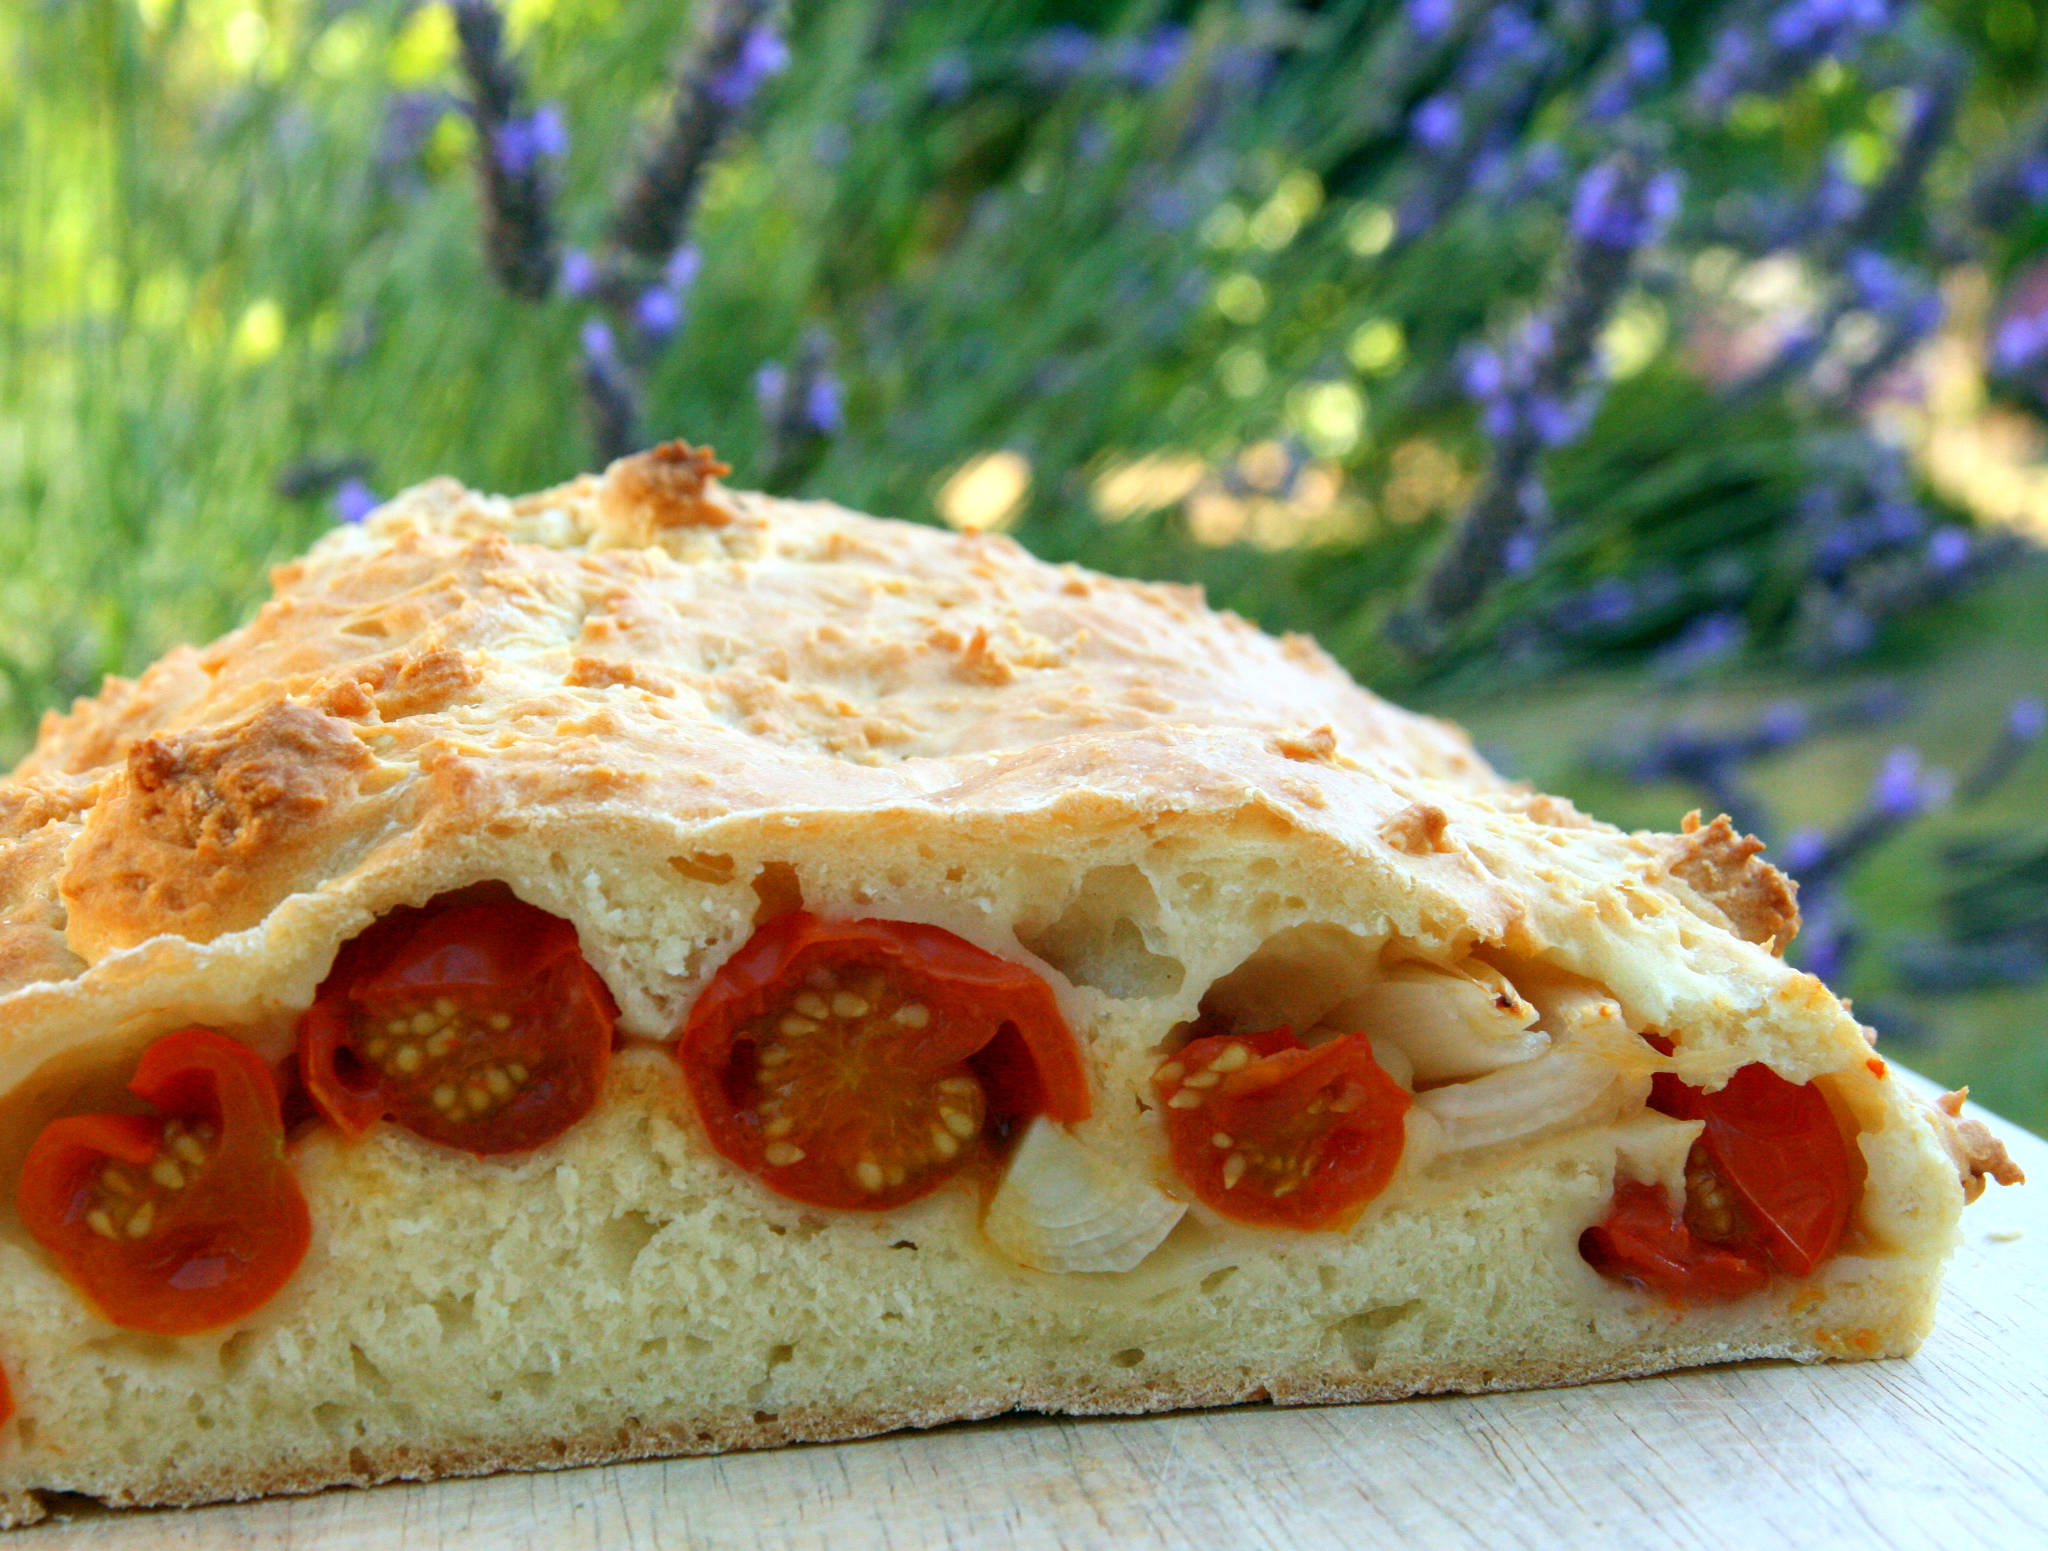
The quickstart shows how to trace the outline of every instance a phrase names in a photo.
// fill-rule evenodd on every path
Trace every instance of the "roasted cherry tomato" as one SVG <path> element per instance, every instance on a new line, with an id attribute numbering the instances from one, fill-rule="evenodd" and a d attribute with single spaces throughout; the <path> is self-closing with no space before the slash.
<path id="1" fill-rule="evenodd" d="M 4 1371 L 0 1371 L 0 1427 L 13 1417 L 15 1409 L 10 1389 Z"/>
<path id="2" fill-rule="evenodd" d="M 827 921 L 799 910 L 768 923 L 724 964 L 691 1010 L 676 1048 L 685 1080 L 715 1149 L 784 1197 L 824 1207 L 886 1209 L 924 1196 L 1037 1114 L 1067 1122 L 1085 1118 L 1091 1105 L 1079 1050 L 1049 987 L 1034 974 L 934 926 L 882 920 Z"/>
<path id="3" fill-rule="evenodd" d="M 310 1219 L 303 1195 L 285 1156 L 277 1087 L 270 1066 L 240 1042 L 196 1027 L 158 1040 L 145 1051 L 128 1088 L 159 1114 L 85 1114 L 52 1121 L 29 1149 L 17 1194 L 22 1222 L 99 1311 L 113 1323 L 141 1331 L 180 1335 L 231 1324 L 263 1306 L 295 1272 L 310 1241 Z"/>
<path id="4" fill-rule="evenodd" d="M 1687 1170 L 1687 1219 L 1696 1234 L 1712 1242 L 1745 1244 L 1761 1251 L 1779 1272 L 1804 1277 L 1835 1252 L 1847 1227 L 1859 1180 L 1857 1167 L 1818 1085 L 1795 1085 L 1758 1062 L 1740 1068 L 1724 1088 L 1707 1094 L 1664 1072 L 1654 1079 L 1651 1106 L 1669 1115 L 1705 1122 Z"/>
<path id="5" fill-rule="evenodd" d="M 1601 1274 L 1684 1304 L 1725 1301 L 1759 1290 L 1769 1279 L 1769 1265 L 1760 1257 L 1738 1248 L 1719 1245 L 1695 1235 L 1661 1186 L 1623 1178 L 1618 1180 L 1608 1217 L 1581 1235 L 1580 1254 Z"/>
<path id="6" fill-rule="evenodd" d="M 1602 1273 L 1686 1303 L 1717 1301 L 1753 1292 L 1774 1273 L 1807 1276 L 1836 1251 L 1849 1222 L 1860 1180 L 1858 1164 L 1817 1084 L 1795 1085 L 1758 1062 L 1740 1068 L 1722 1089 L 1707 1093 L 1663 1072 L 1654 1079 L 1650 1105 L 1665 1114 L 1704 1122 L 1686 1162 L 1686 1199 L 1682 1215 L 1660 1187 L 1623 1180 L 1608 1218 L 1581 1237 L 1581 1253 Z"/>
<path id="7" fill-rule="evenodd" d="M 299 1026 L 298 1055 L 307 1093 L 320 1113 L 351 1138 L 386 1117 L 431 1141 L 482 1156 L 530 1150 L 555 1138 L 588 1113 L 597 1101 L 611 1057 L 616 1011 L 607 989 L 582 956 L 571 924 L 505 894 L 468 892 L 389 913 L 345 947 Z"/>
<path id="8" fill-rule="evenodd" d="M 1198 1037 L 1155 1071 L 1175 1171 L 1200 1199 L 1224 1215 L 1247 1223 L 1307 1230 L 1344 1228 L 1387 1186 L 1402 1156 L 1410 1095 L 1378 1065 L 1366 1035 L 1345 1034 L 1309 1049 L 1285 1027 L 1259 1034 Z"/>

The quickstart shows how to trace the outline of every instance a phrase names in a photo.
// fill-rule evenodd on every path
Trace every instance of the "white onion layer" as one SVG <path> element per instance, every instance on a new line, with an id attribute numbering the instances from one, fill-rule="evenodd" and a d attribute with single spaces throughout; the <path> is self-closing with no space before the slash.
<path id="1" fill-rule="evenodd" d="M 1377 1049 L 1385 1042 L 1397 1046 L 1408 1057 L 1413 1081 L 1427 1084 L 1475 1077 L 1536 1058 L 1549 1047 L 1549 1036 L 1535 1027 L 1537 1012 L 1497 970 L 1479 960 L 1468 960 L 1453 969 L 1411 963 L 1398 966 L 1323 1017 L 1323 1026 L 1343 1032 L 1356 1031 L 1370 1035 Z"/>
<path id="2" fill-rule="evenodd" d="M 1554 1050 L 1526 1063 L 1420 1094 L 1414 1101 L 1441 1125 L 1441 1150 L 1446 1153 L 1494 1145 L 1572 1126 L 1586 1120 L 1592 1111 L 1609 1102 L 1616 1085 L 1627 1079 L 1612 1063 L 1596 1054 L 1574 1050 Z"/>
<path id="3" fill-rule="evenodd" d="M 1186 1205 L 1092 1151 L 1064 1128 L 1040 1116 L 1029 1125 L 987 1210 L 983 1231 L 990 1242 L 1021 1265 L 1048 1273 L 1123 1272 L 1134 1269 L 1166 1238 L 1186 1210 Z"/>

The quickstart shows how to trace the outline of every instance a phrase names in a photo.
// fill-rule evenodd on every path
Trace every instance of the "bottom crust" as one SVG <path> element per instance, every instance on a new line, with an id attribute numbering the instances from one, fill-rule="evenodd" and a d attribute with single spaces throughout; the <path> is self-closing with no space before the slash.
<path id="1" fill-rule="evenodd" d="M 1366 1403 L 1445 1393 L 1475 1394 L 1588 1384 L 1733 1361 L 1777 1359 L 1809 1363 L 1844 1359 L 1803 1342 L 1735 1351 L 1689 1344 L 1592 1363 L 1524 1362 L 1508 1367 L 1403 1368 L 1364 1378 L 1349 1369 L 1259 1379 L 1221 1374 L 1111 1386 L 1063 1384 L 1023 1393 L 887 1407 L 799 1407 L 770 1416 L 652 1423 L 629 1417 L 614 1429 L 513 1445 L 414 1445 L 336 1450 L 329 1459 L 281 1471 L 260 1469 L 198 1478 L 182 1473 L 95 1499 L 115 1508 L 184 1507 L 314 1493 L 328 1488 L 492 1475 L 499 1472 L 570 1469 L 637 1461 L 860 1439 L 902 1430 L 922 1430 L 1014 1413 L 1081 1416 L 1139 1415 L 1263 1402 L 1290 1407 Z M 37 1493 L 0 1494 L 0 1529 L 25 1527 L 49 1516 Z M 1910 1355 L 1905 1352 L 1875 1352 L 1856 1356 Z"/>

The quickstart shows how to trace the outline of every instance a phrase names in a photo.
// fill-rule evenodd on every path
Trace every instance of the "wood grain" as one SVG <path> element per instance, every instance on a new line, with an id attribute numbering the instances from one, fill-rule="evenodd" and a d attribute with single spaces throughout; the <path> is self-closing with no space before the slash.
<path id="1" fill-rule="evenodd" d="M 556 1473 L 400 1486 L 184 1512 L 116 1513 L 93 1509 L 9 1538 L 9 1551 L 202 1551 L 332 1551 L 644 1551 L 648 1548 L 1149 1547 L 1355 1548 L 1362 1546 L 1732 1546 L 1995 1547 L 2048 1545 L 2048 1143 L 1995 1121 L 2035 1187 L 1993 1191 L 1969 1210 L 1937 1331 L 1914 1360 L 1811 1368 L 1763 1363 L 1557 1391 L 1304 1410 L 1256 1407 L 1145 1419 L 1014 1419 L 857 1443 Z"/>

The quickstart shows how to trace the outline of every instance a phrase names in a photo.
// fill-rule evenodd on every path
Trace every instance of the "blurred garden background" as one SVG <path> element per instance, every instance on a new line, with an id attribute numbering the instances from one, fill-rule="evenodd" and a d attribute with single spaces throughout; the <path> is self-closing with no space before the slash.
<path id="1" fill-rule="evenodd" d="M 1467 722 L 1495 761 L 1623 825 L 1671 828 L 1688 808 L 1728 809 L 1802 879 L 1809 926 L 1793 955 L 1848 992 L 1890 1053 L 2039 1128 L 2048 1118 L 2048 237 L 2048 14 L 2022 0 L 1810 0 L 1737 4 L 1537 0 L 783 0 L 9 0 L 0 23 L 0 746 L 18 755 L 43 710 L 244 616 L 271 565 L 405 485 L 444 472 L 491 490 L 532 489 L 674 434 L 714 444 L 744 483 L 963 528 L 1005 528 L 1041 555 L 1191 582 L 1268 627 L 1312 630 L 1368 684 Z"/>

